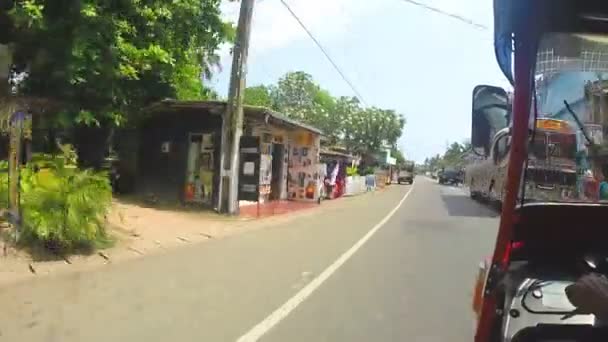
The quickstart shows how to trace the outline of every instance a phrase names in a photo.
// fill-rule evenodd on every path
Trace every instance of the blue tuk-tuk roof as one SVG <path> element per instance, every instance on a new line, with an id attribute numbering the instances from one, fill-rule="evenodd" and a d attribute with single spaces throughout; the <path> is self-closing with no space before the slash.
<path id="1" fill-rule="evenodd" d="M 514 80 L 513 71 L 513 48 L 514 42 L 513 38 L 515 34 L 538 35 L 543 32 L 600 32 L 604 33 L 608 32 L 608 1 L 598 0 L 581 1 L 577 0 L 494 0 L 494 46 L 496 58 L 500 68 L 507 79 L 513 84 Z"/>
<path id="2" fill-rule="evenodd" d="M 507 79 L 513 84 L 514 80 L 512 68 L 513 45 L 512 34 L 513 33 L 512 26 L 507 23 L 513 22 L 511 17 L 512 9 L 512 1 L 508 0 L 494 0 L 494 46 L 496 58 L 501 70 Z"/>

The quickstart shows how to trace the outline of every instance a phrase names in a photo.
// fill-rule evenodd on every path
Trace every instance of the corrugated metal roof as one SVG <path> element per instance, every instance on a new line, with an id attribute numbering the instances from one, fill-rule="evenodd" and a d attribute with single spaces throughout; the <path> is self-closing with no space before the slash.
<path id="1" fill-rule="evenodd" d="M 321 155 L 336 156 L 352 159 L 354 159 L 354 156 L 350 154 L 340 152 L 327 149 L 321 149 L 320 152 Z"/>
<path id="2" fill-rule="evenodd" d="M 145 110 L 155 112 L 170 109 L 192 109 L 190 110 L 202 109 L 213 115 L 223 115 L 226 109 L 226 101 L 178 101 L 169 99 L 154 103 L 146 108 Z M 284 115 L 263 107 L 244 105 L 244 117 L 252 117 L 269 122 L 273 121 L 280 125 L 304 129 L 323 136 L 323 132 L 317 128 L 297 121 L 287 117 Z"/>

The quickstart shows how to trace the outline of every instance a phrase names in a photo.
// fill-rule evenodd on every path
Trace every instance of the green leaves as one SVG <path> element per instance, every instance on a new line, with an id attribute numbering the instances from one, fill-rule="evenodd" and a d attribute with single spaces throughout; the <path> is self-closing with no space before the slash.
<path id="1" fill-rule="evenodd" d="M 373 154 L 386 147 L 395 146 L 405 124 L 405 119 L 393 110 L 389 110 L 373 107 L 363 108 L 356 97 L 343 97 L 335 98 L 326 90 L 321 88 L 314 80 L 311 75 L 301 71 L 286 73 L 275 85 L 250 87 L 245 90 L 245 104 L 269 107 L 290 117 L 321 129 L 329 139 L 331 144 L 343 144 L 354 153 Z"/>
<path id="2" fill-rule="evenodd" d="M 270 95 L 270 89 L 263 85 L 258 85 L 260 86 L 249 87 L 245 89 L 244 99 L 244 103 L 248 105 L 264 107 L 269 108 L 272 106 L 272 101 Z"/>
<path id="3" fill-rule="evenodd" d="M 209 93 L 202 83 L 202 76 L 209 77 L 212 69 L 220 62 L 216 52 L 220 44 L 234 38 L 234 27 L 221 21 L 218 0 L 132 0 L 110 1 L 78 0 L 23 0 L 18 2 L 13 14 L 19 30 L 19 38 L 15 45 L 15 61 L 20 70 L 27 70 L 27 76 L 19 88 L 23 95 L 54 99 L 61 103 L 73 122 L 87 122 L 93 124 L 110 125 L 136 118 L 139 111 L 151 102 L 166 98 L 189 99 L 204 99 Z"/>
<path id="4" fill-rule="evenodd" d="M 444 167 L 448 167 L 457 168 L 464 167 L 467 159 L 463 158 L 466 153 L 471 150 L 471 146 L 469 141 L 466 141 L 462 143 L 454 142 L 449 145 L 442 157 L 439 153 L 435 156 L 430 158 L 426 158 L 424 162 L 424 168 L 428 170 L 434 170 L 438 168 Z"/>
<path id="5" fill-rule="evenodd" d="M 27 28 L 41 27 L 43 23 L 43 19 L 44 1 L 40 0 L 21 0 L 15 8 L 13 15 L 16 25 Z"/>
<path id="6" fill-rule="evenodd" d="M 98 238 L 105 238 L 105 215 L 111 204 L 111 189 L 107 175 L 103 173 L 98 173 L 88 170 L 80 170 L 75 167 L 75 162 L 72 158 L 73 150 L 67 148 L 63 156 L 37 156 L 36 161 L 21 170 L 21 203 L 23 215 L 23 233 L 27 241 L 41 243 L 46 246 L 52 246 L 56 252 L 64 252 L 80 247 L 92 247 Z M 8 174 L 4 171 L 0 176 L 0 205 L 8 207 Z M 34 170 L 34 165 L 40 166 L 39 172 Z"/>
<path id="7" fill-rule="evenodd" d="M 75 121 L 80 124 L 84 124 L 88 126 L 99 126 L 99 122 L 95 117 L 92 112 L 83 110 L 81 110 L 76 117 Z"/>

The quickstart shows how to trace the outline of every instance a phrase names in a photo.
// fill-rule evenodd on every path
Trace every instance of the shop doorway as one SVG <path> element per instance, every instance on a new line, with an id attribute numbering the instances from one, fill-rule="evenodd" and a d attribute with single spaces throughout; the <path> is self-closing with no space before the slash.
<path id="1" fill-rule="evenodd" d="M 188 153 L 187 158 L 186 181 L 185 202 L 198 203 L 208 205 L 212 204 L 213 185 L 214 171 L 214 137 L 213 133 L 190 133 L 188 141 Z"/>
<path id="2" fill-rule="evenodd" d="M 283 144 L 272 144 L 272 166 L 271 187 L 270 200 L 276 200 L 280 199 L 283 188 L 283 177 L 284 169 L 283 171 L 284 164 L 285 152 L 285 148 Z"/>

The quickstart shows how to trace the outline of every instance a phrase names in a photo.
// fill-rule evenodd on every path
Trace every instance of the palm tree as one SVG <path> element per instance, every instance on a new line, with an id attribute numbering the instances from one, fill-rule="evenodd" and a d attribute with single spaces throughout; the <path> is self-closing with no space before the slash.
<path id="1" fill-rule="evenodd" d="M 204 51 L 202 58 L 202 75 L 203 79 L 207 80 L 211 80 L 215 71 L 221 72 L 222 70 L 221 60 L 221 56 L 214 52 Z"/>

